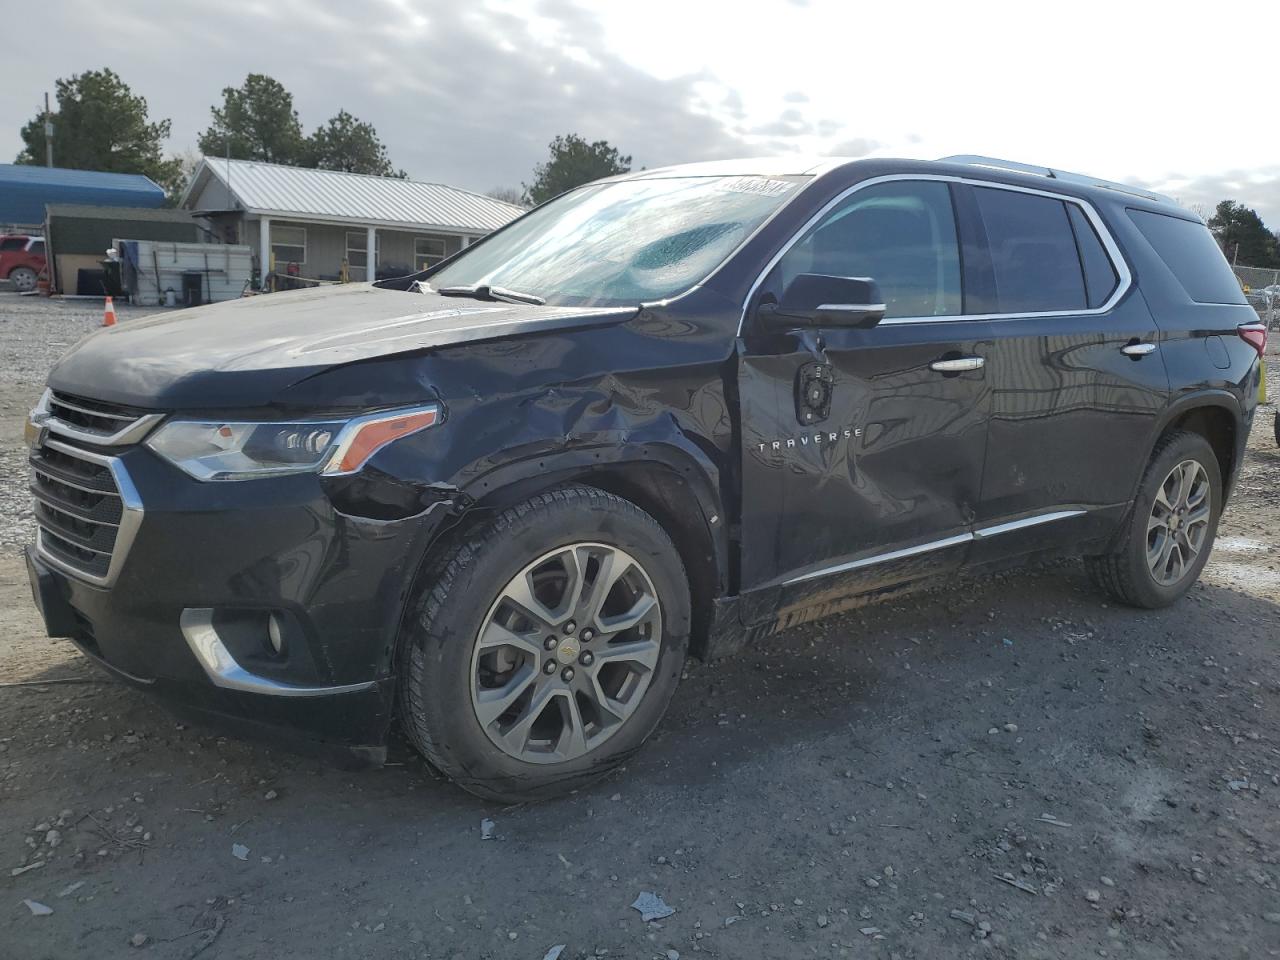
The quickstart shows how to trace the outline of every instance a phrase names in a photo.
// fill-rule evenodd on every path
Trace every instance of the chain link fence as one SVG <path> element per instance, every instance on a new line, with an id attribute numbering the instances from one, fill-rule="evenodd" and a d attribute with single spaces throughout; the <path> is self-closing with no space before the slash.
<path id="1" fill-rule="evenodd" d="M 1250 304 L 1271 330 L 1280 330 L 1280 270 L 1272 268 L 1260 268 L 1244 266 L 1234 266 L 1233 270 L 1240 281 Z"/>

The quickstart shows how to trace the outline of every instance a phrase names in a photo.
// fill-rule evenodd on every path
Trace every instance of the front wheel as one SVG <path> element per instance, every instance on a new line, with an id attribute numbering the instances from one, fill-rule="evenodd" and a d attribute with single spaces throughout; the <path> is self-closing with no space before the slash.
<path id="1" fill-rule="evenodd" d="M 432 764 L 474 795 L 506 802 L 546 798 L 583 785 L 611 770 L 639 747 L 662 717 L 683 669 L 690 622 L 689 589 L 680 556 L 660 524 L 634 504 L 596 488 L 570 487 L 543 494 L 508 509 L 453 549 L 430 573 L 406 630 L 401 660 L 400 715 L 409 738 Z"/>
<path id="2" fill-rule="evenodd" d="M 1164 436 L 1156 447 L 1112 553 L 1086 558 L 1087 568 L 1097 584 L 1122 603 L 1143 608 L 1158 608 L 1175 602 L 1195 583 L 1208 559 L 1216 533 L 1222 502 L 1222 481 L 1217 458 L 1205 437 L 1195 433 L 1177 430 Z"/>

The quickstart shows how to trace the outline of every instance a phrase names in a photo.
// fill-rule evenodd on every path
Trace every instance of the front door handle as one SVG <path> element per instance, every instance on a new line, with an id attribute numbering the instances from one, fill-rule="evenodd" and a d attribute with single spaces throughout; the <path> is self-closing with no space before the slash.
<path id="1" fill-rule="evenodd" d="M 1135 343 L 1131 343 L 1121 348 L 1121 352 L 1133 358 L 1139 358 L 1153 353 L 1157 348 L 1156 344 L 1147 342 L 1139 342 Z"/>
<path id="2" fill-rule="evenodd" d="M 930 370 L 949 373 L 969 371 L 980 369 L 985 366 L 985 358 L 974 356 L 934 361 L 930 365 Z"/>

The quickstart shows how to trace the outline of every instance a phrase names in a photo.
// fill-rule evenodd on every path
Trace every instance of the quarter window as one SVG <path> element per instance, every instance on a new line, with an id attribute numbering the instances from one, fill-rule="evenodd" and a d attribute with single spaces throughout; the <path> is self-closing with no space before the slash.
<path id="1" fill-rule="evenodd" d="M 946 183 L 931 181 L 893 181 L 856 191 L 804 235 L 781 259 L 767 288 L 777 297 L 796 276 L 806 273 L 848 277 L 869 277 L 878 284 L 886 305 L 886 317 L 931 317 L 960 315 L 962 307 L 960 257 L 950 193 Z"/>
<path id="2" fill-rule="evenodd" d="M 271 224 L 269 228 L 270 232 L 271 250 L 278 270 L 290 263 L 302 264 L 306 262 L 306 228 L 282 226 Z"/>
<path id="3" fill-rule="evenodd" d="M 979 187 L 974 190 L 988 240 L 999 313 L 1023 313 L 1082 310 L 1088 306 L 1080 256 L 1065 203 L 1055 198 L 1006 190 Z"/>
<path id="4" fill-rule="evenodd" d="M 1239 283 L 1209 230 L 1203 223 L 1130 208 L 1129 216 L 1173 274 L 1192 300 L 1203 303 L 1247 304 Z"/>
<path id="5" fill-rule="evenodd" d="M 1102 306 L 1114 290 L 1119 280 L 1112 260 L 1108 255 L 1096 231 L 1081 207 L 1073 203 L 1066 204 L 1083 268 L 1088 306 L 1093 309 Z"/>

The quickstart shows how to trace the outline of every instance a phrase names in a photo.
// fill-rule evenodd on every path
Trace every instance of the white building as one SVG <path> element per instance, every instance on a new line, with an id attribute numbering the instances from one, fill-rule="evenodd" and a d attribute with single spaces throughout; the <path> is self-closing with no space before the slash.
<path id="1" fill-rule="evenodd" d="M 203 158 L 182 198 L 181 207 L 208 222 L 219 241 L 250 245 L 257 252 L 258 270 L 322 280 L 340 280 L 345 259 L 351 280 L 369 279 L 368 250 L 374 249 L 375 277 L 402 276 L 434 264 L 525 212 L 520 207 L 468 191 L 440 184 L 248 161 Z"/>

